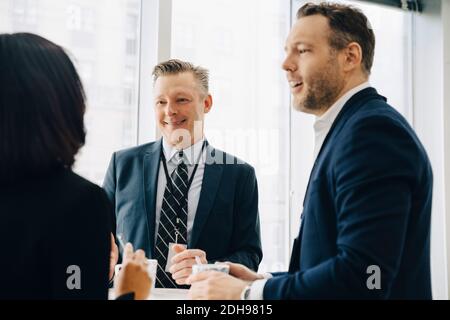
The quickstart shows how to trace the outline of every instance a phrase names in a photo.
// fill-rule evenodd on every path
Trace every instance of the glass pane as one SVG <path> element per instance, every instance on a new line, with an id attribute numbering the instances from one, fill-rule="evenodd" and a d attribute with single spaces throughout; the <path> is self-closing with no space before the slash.
<path id="1" fill-rule="evenodd" d="M 372 71 L 370 78 L 370 83 L 376 88 L 379 93 L 387 98 L 389 103 L 411 122 L 410 115 L 411 105 L 411 75 L 410 71 L 411 65 L 411 18 L 412 12 L 404 11 L 400 9 L 387 6 L 367 3 L 359 1 L 339 1 L 344 3 L 349 4 L 361 9 L 368 18 L 375 33 L 376 41 L 374 61 Z"/>
<path id="2" fill-rule="evenodd" d="M 203 66 L 210 70 L 210 89 L 214 102 L 212 110 L 206 117 L 205 125 L 206 129 L 205 134 L 211 144 L 216 147 L 239 157 L 255 167 L 259 185 L 259 200 L 264 258 L 259 270 L 276 270 L 285 269 L 289 257 L 288 242 L 288 189 L 289 173 L 288 169 L 289 139 L 289 96 L 281 66 L 283 55 L 283 45 L 289 25 L 289 1 L 257 0 L 229 1 L 219 0 L 173 0 L 172 57 L 190 61 Z"/>
<path id="3" fill-rule="evenodd" d="M 66 48 L 73 59 L 82 79 L 87 95 L 87 110 L 85 118 L 87 133 L 87 143 L 78 155 L 78 159 L 74 168 L 76 172 L 97 183 L 102 182 L 112 151 L 136 144 L 137 138 L 138 64 L 140 5 L 140 0 L 0 0 L 0 32 L 34 32 Z"/>

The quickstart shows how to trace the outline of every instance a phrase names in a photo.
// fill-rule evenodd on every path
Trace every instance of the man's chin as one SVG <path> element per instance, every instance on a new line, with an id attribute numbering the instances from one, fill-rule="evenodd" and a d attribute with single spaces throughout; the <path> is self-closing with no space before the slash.
<path id="1" fill-rule="evenodd" d="M 303 101 L 296 101 L 294 100 L 292 104 L 293 109 L 297 111 L 309 114 L 317 115 L 321 113 L 321 109 L 314 106 L 308 106 L 308 104 Z"/>
<path id="2" fill-rule="evenodd" d="M 315 111 L 311 109 L 306 107 L 304 103 L 294 101 L 292 105 L 294 110 L 305 113 L 312 113 Z"/>

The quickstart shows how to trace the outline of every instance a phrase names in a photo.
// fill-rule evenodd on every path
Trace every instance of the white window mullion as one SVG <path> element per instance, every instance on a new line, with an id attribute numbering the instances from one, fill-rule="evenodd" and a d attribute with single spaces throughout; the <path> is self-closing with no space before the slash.
<path id="1" fill-rule="evenodd" d="M 138 122 L 138 134 L 137 143 L 140 144 L 155 140 L 159 135 L 154 118 L 152 96 L 152 80 L 151 73 L 154 66 L 158 63 L 170 58 L 171 38 L 172 8 L 172 0 L 141 0 L 141 34 L 140 67 L 139 101 Z"/>

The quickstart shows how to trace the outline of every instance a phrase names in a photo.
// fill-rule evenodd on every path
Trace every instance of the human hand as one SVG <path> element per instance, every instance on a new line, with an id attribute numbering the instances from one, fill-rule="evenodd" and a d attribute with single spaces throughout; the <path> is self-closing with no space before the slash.
<path id="1" fill-rule="evenodd" d="M 169 270 L 172 274 L 172 278 L 175 280 L 178 285 L 186 284 L 186 279 L 191 275 L 192 271 L 192 266 L 197 263 L 195 257 L 198 257 L 202 263 L 207 263 L 206 254 L 203 250 L 197 249 L 187 249 L 180 245 L 174 245 L 173 249 L 177 254 L 173 256 L 171 260 L 173 264 Z"/>
<path id="2" fill-rule="evenodd" d="M 115 293 L 116 297 L 127 293 L 134 292 L 135 296 L 135 300 L 146 300 L 150 293 L 151 284 L 154 279 L 150 279 L 147 269 L 147 263 L 148 263 L 143 250 L 137 250 L 135 253 L 131 244 L 127 243 L 124 249 L 122 268 L 116 277 L 115 282 Z"/>
<path id="3" fill-rule="evenodd" d="M 110 255 L 109 274 L 109 278 L 107 278 L 111 281 L 114 275 L 114 273 L 115 265 L 117 264 L 119 256 L 119 252 L 118 247 L 115 242 L 115 240 L 113 235 L 111 232 L 111 248 Z"/>
<path id="4" fill-rule="evenodd" d="M 230 266 L 230 270 L 229 271 L 230 275 L 231 275 L 245 281 L 253 281 L 264 278 L 263 275 L 257 273 L 245 266 L 241 264 L 228 262 L 223 262 Z"/>
<path id="5" fill-rule="evenodd" d="M 191 284 L 191 287 L 188 292 L 188 298 L 195 300 L 239 300 L 242 292 L 249 282 L 241 280 L 223 272 L 213 271 L 205 271 L 188 277 L 186 281 L 187 284 Z"/>

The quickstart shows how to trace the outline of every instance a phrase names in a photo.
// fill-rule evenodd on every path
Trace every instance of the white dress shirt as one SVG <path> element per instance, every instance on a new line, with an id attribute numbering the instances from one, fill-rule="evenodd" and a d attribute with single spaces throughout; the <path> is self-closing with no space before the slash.
<path id="1" fill-rule="evenodd" d="M 348 100 L 354 95 L 358 92 L 371 86 L 370 85 L 369 82 L 365 82 L 348 91 L 341 97 L 321 116 L 316 118 L 314 125 L 315 137 L 314 160 L 318 155 L 319 153 L 324 141 L 336 118 Z M 263 292 L 265 284 L 270 277 L 271 279 L 271 275 L 266 274 L 263 279 L 254 281 L 251 285 L 249 296 L 249 300 L 263 300 Z"/>
<path id="2" fill-rule="evenodd" d="M 188 179 L 190 179 L 197 160 L 199 164 L 188 192 L 188 206 L 187 229 L 187 240 L 189 241 L 192 231 L 194 221 L 199 201 L 205 166 L 206 146 L 204 149 L 200 157 L 200 153 L 204 142 L 204 138 L 187 148 L 183 150 L 185 160 L 188 170 Z M 156 221 L 155 244 L 156 242 L 157 234 L 161 213 L 161 208 L 167 181 L 162 163 L 161 162 L 159 170 L 156 203 Z M 166 142 L 163 137 L 163 150 L 169 175 L 177 168 L 177 162 L 174 156 L 180 151 Z"/>
<path id="3" fill-rule="evenodd" d="M 314 159 L 316 159 L 319 153 L 324 141 L 336 118 L 348 100 L 354 95 L 358 92 L 371 86 L 370 85 L 369 82 L 365 82 L 348 91 L 341 97 L 321 116 L 316 118 L 314 125 L 315 136 Z"/>

